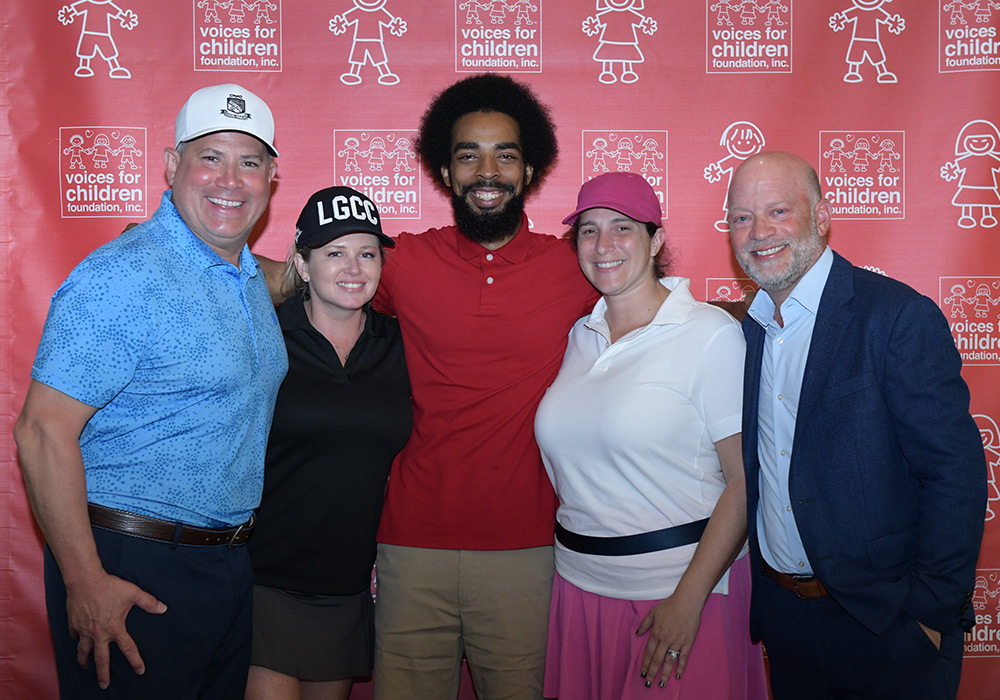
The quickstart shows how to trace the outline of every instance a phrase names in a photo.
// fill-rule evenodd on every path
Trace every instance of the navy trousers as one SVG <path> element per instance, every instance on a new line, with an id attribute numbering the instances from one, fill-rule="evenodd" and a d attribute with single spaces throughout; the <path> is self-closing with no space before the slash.
<path id="1" fill-rule="evenodd" d="M 126 618 L 126 625 L 146 665 L 145 675 L 137 676 L 117 646 L 111 645 L 111 684 L 106 691 L 99 688 L 92 656 L 87 669 L 81 669 L 76 660 L 77 641 L 69 637 L 65 589 L 60 572 L 47 546 L 45 550 L 46 601 L 54 645 L 61 699 L 89 698 L 143 700 L 243 700 L 249 666 L 252 631 L 252 572 L 247 547 L 203 547 L 172 545 L 92 528 L 105 570 L 146 590 L 169 607 L 163 615 L 151 615 L 134 606 Z"/>
<path id="2" fill-rule="evenodd" d="M 758 576 L 754 583 L 758 586 L 755 614 L 769 662 L 771 689 L 775 700 L 953 700 L 957 694 L 962 658 L 964 633 L 943 634 L 940 650 L 936 649 L 916 620 L 902 612 L 883 636 L 876 635 L 852 617 L 830 597 L 804 601 L 764 576 Z"/>

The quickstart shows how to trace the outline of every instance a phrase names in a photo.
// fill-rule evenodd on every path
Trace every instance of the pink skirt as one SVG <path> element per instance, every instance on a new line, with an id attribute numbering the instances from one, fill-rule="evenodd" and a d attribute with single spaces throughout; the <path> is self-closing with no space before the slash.
<path id="1" fill-rule="evenodd" d="M 658 688 L 659 678 L 650 678 L 653 688 L 646 688 L 640 669 L 648 635 L 636 636 L 635 631 L 646 615 L 659 601 L 633 601 L 611 598 L 583 591 L 556 574 L 551 602 L 544 686 L 544 697 L 571 700 L 768 700 L 761 647 L 751 643 L 748 626 L 750 595 L 749 557 L 745 556 L 734 563 L 730 570 L 728 595 L 710 594 L 703 610 L 701 624 L 682 679 L 669 677 L 664 688 Z"/>

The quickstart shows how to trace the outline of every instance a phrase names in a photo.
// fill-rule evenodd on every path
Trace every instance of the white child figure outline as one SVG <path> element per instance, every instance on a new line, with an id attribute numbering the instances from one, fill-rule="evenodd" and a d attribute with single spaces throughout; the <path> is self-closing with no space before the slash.
<path id="1" fill-rule="evenodd" d="M 830 141 L 829 149 L 823 153 L 823 157 L 830 159 L 829 166 L 830 172 L 839 172 L 844 173 L 846 170 L 843 164 L 843 157 L 848 154 L 844 151 L 845 143 L 841 138 L 835 138 Z"/>
<path id="2" fill-rule="evenodd" d="M 370 142 L 368 149 L 361 154 L 367 159 L 369 168 L 375 171 L 381 171 L 385 163 L 385 158 L 387 154 L 385 140 L 380 137 L 373 137 Z"/>
<path id="3" fill-rule="evenodd" d="M 863 82 L 860 68 L 867 59 L 877 70 L 877 83 L 897 83 L 897 76 L 886 68 L 886 58 L 880 37 L 880 26 L 885 26 L 889 32 L 897 35 L 905 30 L 905 19 L 898 14 L 893 15 L 884 9 L 883 5 L 893 0 L 852 0 L 852 7 L 830 16 L 828 23 L 833 32 L 843 31 L 848 24 L 852 24 L 852 34 L 846 56 L 848 71 L 843 78 L 844 82 L 853 83 Z"/>
<path id="4" fill-rule="evenodd" d="M 616 158 L 616 167 L 619 172 L 627 172 L 631 171 L 633 158 L 639 157 L 639 153 L 636 152 L 633 147 L 633 142 L 631 138 L 627 136 L 619 137 L 616 143 L 616 150 L 612 153 Z"/>
<path id="5" fill-rule="evenodd" d="M 954 25 L 959 23 L 964 25 L 967 24 L 964 15 L 965 3 L 958 0 L 953 0 L 953 1 L 942 6 L 942 11 L 951 12 L 950 24 Z"/>
<path id="6" fill-rule="evenodd" d="M 465 23 L 481 25 L 482 23 L 479 13 L 479 9 L 486 9 L 479 4 L 476 0 L 467 0 L 459 5 L 459 10 L 466 10 L 466 16 Z"/>
<path id="7" fill-rule="evenodd" d="M 960 284 L 956 284 L 951 287 L 951 294 L 943 299 L 943 303 L 951 305 L 950 314 L 950 318 L 967 318 L 965 311 L 965 304 L 973 302 L 975 299 L 965 297 L 965 288 Z"/>
<path id="8" fill-rule="evenodd" d="M 766 26 L 783 26 L 787 23 L 780 18 L 780 12 L 789 12 L 788 6 L 782 4 L 780 0 L 765 0 L 764 4 L 757 7 L 762 12 L 767 12 L 767 17 L 765 23 Z"/>
<path id="9" fill-rule="evenodd" d="M 82 158 L 82 154 L 87 152 L 87 149 L 83 146 L 84 142 L 83 137 L 78 134 L 73 134 L 70 138 L 70 144 L 63 149 L 63 154 L 70 156 L 68 167 L 70 169 L 86 169 Z"/>
<path id="10" fill-rule="evenodd" d="M 727 178 L 722 207 L 722 218 L 715 222 L 714 227 L 721 232 L 729 232 L 727 196 L 730 182 L 735 168 L 747 158 L 762 151 L 765 144 L 764 134 L 754 123 L 746 121 L 736 121 L 726 127 L 720 139 L 720 145 L 726 147 L 727 155 L 721 159 L 705 167 L 703 176 L 709 183 L 720 182 L 725 174 Z"/>
<path id="11" fill-rule="evenodd" d="M 127 79 L 131 77 L 130 71 L 120 65 L 118 60 L 119 52 L 113 37 L 111 27 L 112 20 L 116 20 L 121 28 L 130 31 L 138 25 L 138 17 L 131 9 L 123 10 L 111 0 L 78 0 L 70 5 L 65 5 L 59 10 L 58 17 L 60 23 L 66 26 L 74 22 L 77 17 L 84 17 L 76 53 L 79 63 L 74 73 L 75 77 L 91 77 L 95 74 L 91 64 L 92 59 L 99 54 L 109 64 L 109 77 L 116 79 Z"/>
<path id="12" fill-rule="evenodd" d="M 585 19 L 582 24 L 582 31 L 588 36 L 600 35 L 597 48 L 592 57 L 594 61 L 600 63 L 602 68 L 597 80 L 604 84 L 612 84 L 618 81 L 627 84 L 635 83 L 640 77 L 634 70 L 634 64 L 645 62 L 645 58 L 639 46 L 638 30 L 650 36 L 657 32 L 657 22 L 650 17 L 641 13 L 645 0 L 596 0 L 596 14 Z M 616 66 L 620 66 L 620 76 L 613 71 Z"/>
<path id="13" fill-rule="evenodd" d="M 976 220 L 973 214 L 977 207 L 981 210 L 979 224 L 986 228 L 994 228 L 998 222 L 992 211 L 1000 205 L 1000 191 L 996 177 L 1000 172 L 1000 132 L 994 124 L 986 120 L 977 119 L 969 122 L 962 128 L 956 140 L 955 152 L 956 158 L 943 166 L 940 171 L 941 177 L 950 182 L 958 180 L 958 188 L 952 200 L 953 205 L 960 208 L 961 214 L 957 223 L 960 228 L 970 229 L 976 227 Z"/>
<path id="14" fill-rule="evenodd" d="M 345 34 L 350 27 L 354 26 L 354 34 L 349 59 L 350 68 L 348 72 L 341 75 L 339 80 L 346 85 L 356 85 L 362 83 L 361 70 L 368 61 L 379 71 L 378 83 L 382 85 L 394 85 L 399 83 L 399 77 L 390 71 L 384 43 L 384 29 L 388 29 L 393 36 L 401 37 L 407 30 L 407 25 L 404 20 L 385 9 L 386 0 L 353 0 L 353 7 L 342 14 L 336 16 L 329 21 L 329 30 L 336 35 Z M 358 14 L 350 20 L 349 16 L 357 10 Z"/>
<path id="15" fill-rule="evenodd" d="M 256 17 L 253 24 L 273 24 L 277 22 L 270 17 L 269 12 L 278 10 L 277 5 L 267 0 L 244 0 L 244 4 L 247 10 L 252 12 L 256 11 Z"/>
<path id="16" fill-rule="evenodd" d="M 112 151 L 113 155 L 120 156 L 119 169 L 123 170 L 127 167 L 133 170 L 139 169 L 139 166 L 135 164 L 134 159 L 143 155 L 141 150 L 137 148 L 137 144 L 136 140 L 132 135 L 126 134 L 120 140 L 120 145 L 118 149 Z"/>
<path id="17" fill-rule="evenodd" d="M 100 169 L 107 169 L 110 158 L 114 153 L 114 149 L 110 148 L 110 141 L 107 135 L 102 133 L 96 135 L 93 145 L 85 151 L 92 156 L 92 161 L 95 168 Z"/>
<path id="18" fill-rule="evenodd" d="M 988 23 L 991 19 L 992 13 L 991 9 L 1000 9 L 1000 4 L 994 0 L 972 0 L 965 6 L 969 9 L 974 11 L 977 23 Z"/>
<path id="19" fill-rule="evenodd" d="M 344 163 L 344 171 L 355 171 L 360 172 L 361 170 L 357 159 L 359 155 L 364 155 L 360 150 L 360 143 L 358 139 L 354 137 L 348 137 L 344 143 L 344 149 L 340 150 L 337 155 L 345 158 Z"/>
<path id="20" fill-rule="evenodd" d="M 987 479 L 987 505 L 985 521 L 989 521 L 996 517 L 996 513 L 993 509 L 991 504 L 1000 500 L 1000 490 L 997 483 L 997 467 L 1000 463 L 1000 432 L 993 418 L 984 414 L 975 414 L 973 417 L 979 429 L 983 445 L 988 468 Z"/>
<path id="21" fill-rule="evenodd" d="M 879 149 L 875 154 L 879 162 L 878 172 L 895 172 L 899 171 L 892 165 L 892 160 L 900 160 L 901 156 L 895 149 L 895 144 L 893 140 L 884 137 L 879 145 Z"/>
<path id="22" fill-rule="evenodd" d="M 229 9 L 233 0 L 220 1 L 218 0 L 199 0 L 196 7 L 205 9 L 204 22 L 221 24 L 222 21 L 219 15 L 219 9 Z"/>
<path id="23" fill-rule="evenodd" d="M 490 13 L 490 19 L 492 24 L 503 24 L 506 20 L 506 13 L 508 9 L 506 3 L 502 0 L 486 0 L 488 1 L 480 4 L 481 9 Z"/>
<path id="24" fill-rule="evenodd" d="M 862 172 L 867 172 L 868 167 L 873 156 L 870 143 L 867 138 L 860 138 L 855 141 L 853 150 L 846 155 L 851 157 L 855 171 Z"/>
<path id="25" fill-rule="evenodd" d="M 710 10 L 717 13 L 716 16 L 718 26 L 734 26 L 730 16 L 730 11 L 737 9 L 732 4 L 735 0 L 719 0 L 718 2 L 710 6 Z"/>
<path id="26" fill-rule="evenodd" d="M 409 139 L 402 137 L 396 140 L 394 149 L 385 154 L 394 160 L 393 172 L 399 172 L 401 168 L 407 172 L 414 170 L 410 165 L 410 160 L 416 158 L 416 154 Z"/>
<path id="27" fill-rule="evenodd" d="M 592 171 L 610 172 L 606 162 L 606 158 L 615 154 L 607 150 L 608 146 L 608 141 L 602 137 L 597 137 L 592 142 L 593 148 L 585 153 L 586 157 L 593 158 L 592 165 Z"/>
<path id="28" fill-rule="evenodd" d="M 237 24 L 242 24 L 245 19 L 246 3 L 241 0 L 231 0 L 229 4 L 229 16 L 230 22 Z"/>
<path id="29" fill-rule="evenodd" d="M 534 25 L 536 23 L 530 19 L 529 12 L 538 12 L 538 7 L 530 2 L 530 0 L 515 0 L 512 4 L 507 6 L 508 11 L 516 13 L 515 25 L 520 25 L 523 23 L 526 25 Z"/>
<path id="30" fill-rule="evenodd" d="M 643 142 L 643 146 L 640 152 L 642 159 L 642 165 L 640 169 L 641 172 L 660 172 L 660 169 L 655 165 L 655 160 L 662 160 L 664 157 L 663 153 L 660 151 L 656 140 L 652 138 L 648 138 Z"/>

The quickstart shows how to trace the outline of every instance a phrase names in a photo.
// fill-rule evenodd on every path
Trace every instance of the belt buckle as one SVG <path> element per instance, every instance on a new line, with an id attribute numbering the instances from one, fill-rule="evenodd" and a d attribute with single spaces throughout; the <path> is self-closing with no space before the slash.
<path id="1" fill-rule="evenodd" d="M 256 515 L 253 511 L 249 520 L 245 523 L 240 524 L 233 533 L 228 543 L 228 547 L 231 548 L 235 547 L 235 540 L 246 527 L 246 531 L 252 530 L 255 525 Z"/>

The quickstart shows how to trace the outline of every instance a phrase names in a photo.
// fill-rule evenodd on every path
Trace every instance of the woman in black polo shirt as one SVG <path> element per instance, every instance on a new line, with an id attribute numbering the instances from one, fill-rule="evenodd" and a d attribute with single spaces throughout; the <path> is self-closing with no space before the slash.
<path id="1" fill-rule="evenodd" d="M 298 220 L 295 249 L 288 269 L 298 292 L 279 307 L 278 314 L 289 356 L 289 370 L 278 394 L 267 451 L 264 490 L 250 549 L 255 575 L 253 652 L 246 698 L 348 698 L 354 678 L 371 674 L 373 651 L 373 607 L 370 585 L 375 553 L 375 538 L 391 463 L 408 438 L 412 424 L 410 389 L 398 322 L 369 308 L 379 281 L 385 248 L 395 245 L 382 231 L 376 206 L 362 194 L 345 187 L 331 187 L 311 196 Z"/>

